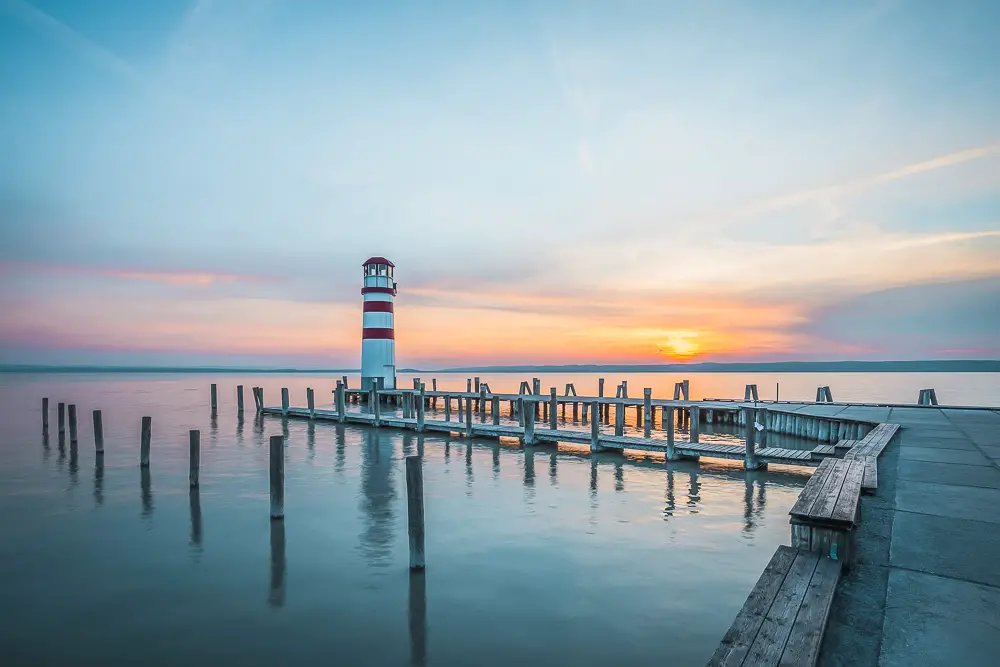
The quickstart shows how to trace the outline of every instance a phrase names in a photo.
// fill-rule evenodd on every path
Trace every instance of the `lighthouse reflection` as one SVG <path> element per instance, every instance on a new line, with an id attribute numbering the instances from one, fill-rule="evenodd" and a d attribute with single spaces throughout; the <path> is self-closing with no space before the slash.
<path id="1" fill-rule="evenodd" d="M 369 566 L 386 567 L 391 559 L 391 545 L 395 537 L 393 533 L 394 513 L 393 509 L 396 493 L 393 482 L 392 451 L 390 436 L 380 437 L 380 432 L 374 429 L 365 429 L 362 438 L 361 487 L 360 508 L 365 522 L 360 538 L 360 550 Z"/>

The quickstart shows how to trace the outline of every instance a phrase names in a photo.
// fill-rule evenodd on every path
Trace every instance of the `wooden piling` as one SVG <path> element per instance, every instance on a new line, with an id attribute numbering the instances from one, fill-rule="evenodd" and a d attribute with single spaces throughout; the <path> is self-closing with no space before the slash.
<path id="1" fill-rule="evenodd" d="M 262 414 L 265 403 L 264 405 L 264 391 L 263 387 L 257 387 L 258 407 L 258 412 Z"/>
<path id="2" fill-rule="evenodd" d="M 422 462 L 420 456 L 412 455 L 406 457 L 405 468 L 410 564 L 410 570 L 423 570 L 425 566 L 423 483 L 422 478 Z"/>
<path id="3" fill-rule="evenodd" d="M 549 428 L 552 430 L 557 430 L 558 424 L 557 405 L 558 407 L 557 390 L 555 387 L 551 387 L 550 392 L 549 424 Z"/>
<path id="4" fill-rule="evenodd" d="M 690 401 L 690 381 L 686 379 L 682 381 L 683 397 L 685 401 Z"/>
<path id="5" fill-rule="evenodd" d="M 447 422 L 451 420 L 451 395 L 444 395 L 445 421 Z"/>
<path id="6" fill-rule="evenodd" d="M 493 395 L 491 408 L 492 424 L 497 427 L 500 423 L 500 399 L 498 395 Z"/>
<path id="7" fill-rule="evenodd" d="M 419 388 L 419 400 L 416 407 L 417 432 L 423 432 L 425 428 L 425 416 L 426 392 L 424 383 L 420 383 Z"/>
<path id="8" fill-rule="evenodd" d="M 537 420 L 539 416 L 540 406 L 540 401 L 536 398 L 541 395 L 541 384 L 539 378 L 532 378 L 532 394 L 533 398 L 531 402 L 533 408 L 535 420 Z"/>
<path id="9" fill-rule="evenodd" d="M 346 387 L 342 382 L 338 380 L 335 391 L 335 401 L 338 417 L 338 421 L 342 423 L 345 421 L 346 403 L 345 399 Z"/>
<path id="10" fill-rule="evenodd" d="M 651 388 L 644 388 L 643 393 L 643 404 L 642 408 L 643 412 L 642 418 L 644 438 L 651 438 L 652 419 L 651 416 L 652 409 L 651 402 Z"/>
<path id="11" fill-rule="evenodd" d="M 534 445 L 535 441 L 534 433 L 535 419 L 535 412 L 538 406 L 530 405 L 536 401 L 530 398 L 526 405 L 523 398 L 519 398 L 519 407 L 524 420 L 524 436 L 523 441 L 525 445 Z"/>
<path id="12" fill-rule="evenodd" d="M 307 388 L 306 392 L 307 398 L 307 405 L 309 413 L 309 418 L 314 420 L 315 416 L 315 405 L 314 390 L 311 388 Z"/>
<path id="13" fill-rule="evenodd" d="M 667 461 L 677 461 L 680 457 L 676 454 L 675 443 L 675 408 L 672 406 L 664 406 L 662 409 L 661 422 L 662 428 L 666 435 L 666 452 L 665 456 Z"/>
<path id="14" fill-rule="evenodd" d="M 691 443 L 699 443 L 700 425 L 700 406 L 691 406 L 689 409 L 689 416 L 690 420 L 689 427 L 689 439 Z"/>
<path id="15" fill-rule="evenodd" d="M 619 402 L 615 404 L 615 436 L 624 436 L 625 406 L 623 402 Z"/>
<path id="16" fill-rule="evenodd" d="M 244 411 L 244 390 L 243 385 L 237 385 L 237 407 L 238 415 L 243 415 Z"/>
<path id="17" fill-rule="evenodd" d="M 755 421 L 753 413 L 754 408 L 743 408 L 743 413 L 745 425 L 744 432 L 746 444 L 745 461 L 745 468 L 749 470 L 755 470 L 765 468 L 766 464 L 760 463 L 757 457 L 756 450 L 756 430 L 754 425 Z"/>
<path id="18" fill-rule="evenodd" d="M 478 407 L 479 413 L 479 418 L 481 422 L 485 422 L 486 400 L 486 389 L 484 385 L 480 385 L 478 389 L 479 395 Z"/>
<path id="19" fill-rule="evenodd" d="M 289 399 L 289 392 L 287 388 L 281 388 L 281 412 L 283 416 L 287 416 L 288 414 L 290 402 Z"/>
<path id="20" fill-rule="evenodd" d="M 590 448 L 591 452 L 597 452 L 602 449 L 599 443 L 600 435 L 600 419 L 591 419 L 591 437 Z M 594 400 L 591 404 L 591 408 L 592 414 L 598 414 L 599 406 L 599 402 Z"/>
<path id="21" fill-rule="evenodd" d="M 757 408 L 755 420 L 763 427 L 761 431 L 757 431 L 756 439 L 756 444 L 759 444 L 761 449 L 767 447 L 768 433 L 767 425 L 768 413 L 767 408 Z"/>
<path id="22" fill-rule="evenodd" d="M 57 419 L 58 435 L 65 435 L 65 403 L 59 402 L 57 406 Z"/>
<path id="23" fill-rule="evenodd" d="M 68 407 L 69 430 L 70 438 L 70 443 L 73 444 L 78 442 L 77 433 L 77 424 L 76 405 L 71 403 Z"/>
<path id="24" fill-rule="evenodd" d="M 103 427 L 102 418 L 102 414 L 101 410 L 93 410 L 93 424 L 94 432 L 95 450 L 97 454 L 104 454 L 104 449 Z"/>
<path id="25" fill-rule="evenodd" d="M 200 452 L 200 430 L 190 430 L 189 435 L 189 483 L 191 488 L 195 488 L 199 486 Z"/>
<path id="26" fill-rule="evenodd" d="M 151 429 L 151 416 L 143 416 L 141 422 L 140 467 L 149 467 L 150 463 Z"/>
<path id="27" fill-rule="evenodd" d="M 49 405 L 49 400 L 46 396 L 42 400 L 42 423 L 43 433 L 48 433 Z"/>
<path id="28" fill-rule="evenodd" d="M 471 437 L 472 435 L 473 424 L 472 415 L 472 400 L 467 398 L 465 402 L 465 417 L 466 437 Z"/>
<path id="29" fill-rule="evenodd" d="M 213 383 L 211 386 L 211 412 L 212 416 L 217 415 L 217 384 Z"/>
<path id="30" fill-rule="evenodd" d="M 270 519 L 275 520 L 282 520 L 284 515 L 284 437 L 279 435 L 270 436 L 269 447 L 270 508 Z"/>

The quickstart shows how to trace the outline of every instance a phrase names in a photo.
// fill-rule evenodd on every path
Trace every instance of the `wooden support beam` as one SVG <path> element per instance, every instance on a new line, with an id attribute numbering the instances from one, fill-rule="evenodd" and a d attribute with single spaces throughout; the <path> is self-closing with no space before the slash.
<path id="1" fill-rule="evenodd" d="M 189 430 L 189 486 L 196 489 L 199 485 L 200 461 L 200 430 Z"/>
<path id="2" fill-rule="evenodd" d="M 244 411 L 244 390 L 243 385 L 237 385 L 237 408 L 238 415 L 243 415 Z"/>
<path id="3" fill-rule="evenodd" d="M 270 519 L 275 520 L 282 520 L 284 515 L 284 438 L 281 434 L 269 437 L 269 470 L 270 492 Z"/>
<path id="4" fill-rule="evenodd" d="M 675 447 L 675 408 L 672 406 L 664 406 L 662 410 L 661 425 L 666 434 L 666 461 L 675 461 L 680 458 L 676 452 Z"/>
<path id="5" fill-rule="evenodd" d="M 407 508 L 410 566 L 410 570 L 423 570 L 425 566 L 424 531 L 424 514 L 422 468 L 422 459 L 418 456 L 412 455 L 406 457 L 405 470 L 407 502 Z"/>
<path id="6" fill-rule="evenodd" d="M 500 399 L 498 395 L 493 395 L 491 401 L 491 410 L 492 424 L 497 427 L 500 423 L 500 413 L 501 409 L 500 404 Z"/>
<path id="7" fill-rule="evenodd" d="M 214 417 L 217 413 L 217 386 L 214 382 L 211 386 L 211 413 Z"/>
<path id="8" fill-rule="evenodd" d="M 755 424 L 756 436 L 756 441 L 762 449 L 767 446 L 768 435 L 767 424 L 767 418 L 768 412 L 766 408 L 758 408 L 756 411 L 755 422 L 761 426 L 761 429 L 757 429 Z"/>
<path id="9" fill-rule="evenodd" d="M 69 430 L 70 436 L 70 443 L 72 444 L 77 443 L 77 422 L 76 405 L 71 403 L 68 407 Z"/>
<path id="10" fill-rule="evenodd" d="M 281 411 L 283 416 L 287 416 L 290 405 L 289 396 L 289 392 L 287 388 L 281 388 Z"/>
<path id="11" fill-rule="evenodd" d="M 645 438 L 651 438 L 651 433 L 652 423 L 651 388 L 644 388 L 643 393 L 643 411 L 642 420 Z"/>
<path id="12" fill-rule="evenodd" d="M 472 403 L 471 399 L 466 398 L 465 403 L 465 417 L 466 437 L 471 437 L 472 435 L 473 424 L 472 417 Z"/>
<path id="13" fill-rule="evenodd" d="M 150 463 L 151 431 L 151 416 L 143 416 L 141 422 L 141 433 L 140 456 L 140 467 L 149 467 Z"/>
<path id="14" fill-rule="evenodd" d="M 486 402 L 486 388 L 482 384 L 479 388 L 479 406 L 478 404 L 480 422 L 485 422 Z"/>
<path id="15" fill-rule="evenodd" d="M 315 416 L 315 403 L 314 390 L 311 388 L 307 388 L 306 392 L 307 398 L 307 405 L 309 413 L 309 418 L 314 420 Z"/>
<path id="16" fill-rule="evenodd" d="M 47 434 L 48 430 L 49 410 L 49 400 L 46 396 L 42 400 L 42 425 L 43 433 Z"/>
<path id="17" fill-rule="evenodd" d="M 444 398 L 445 416 L 445 421 L 448 422 L 451 420 L 451 396 L 446 394 Z"/>
<path id="18" fill-rule="evenodd" d="M 534 431 L 535 421 L 535 410 L 537 406 L 533 406 L 534 399 L 529 399 L 526 404 L 523 398 L 518 398 L 519 412 L 523 415 L 524 425 L 524 432 L 523 443 L 528 446 L 534 445 L 535 441 Z"/>
<path id="19" fill-rule="evenodd" d="M 602 448 L 599 443 L 600 437 L 600 419 L 591 419 L 591 435 L 590 448 L 591 452 L 596 452 L 601 451 Z M 594 400 L 591 404 L 592 414 L 596 415 L 599 414 L 599 402 Z"/>
<path id="20" fill-rule="evenodd" d="M 744 434 L 746 443 L 745 464 L 745 468 L 749 470 L 766 469 L 766 464 L 759 461 L 756 452 L 756 432 L 754 414 L 754 408 L 743 408 L 744 428 Z"/>
<path id="21" fill-rule="evenodd" d="M 624 436 L 625 407 L 624 403 L 615 403 L 615 436 Z"/>
<path id="22" fill-rule="evenodd" d="M 101 410 L 93 410 L 93 424 L 94 432 L 95 450 L 97 454 L 104 454 L 104 449 L 103 427 L 102 418 L 102 414 Z"/>
<path id="23" fill-rule="evenodd" d="M 700 406 L 691 406 L 689 410 L 689 416 L 690 420 L 689 427 L 689 439 L 691 443 L 699 443 L 700 423 Z"/>
<path id="24" fill-rule="evenodd" d="M 419 388 L 419 400 L 416 407 L 417 431 L 419 433 L 425 431 L 425 418 L 426 392 L 424 383 L 420 383 Z"/>
<path id="25" fill-rule="evenodd" d="M 558 405 L 557 392 L 556 387 L 552 387 L 550 391 L 549 426 L 550 430 L 557 430 L 558 426 L 557 405 Z"/>

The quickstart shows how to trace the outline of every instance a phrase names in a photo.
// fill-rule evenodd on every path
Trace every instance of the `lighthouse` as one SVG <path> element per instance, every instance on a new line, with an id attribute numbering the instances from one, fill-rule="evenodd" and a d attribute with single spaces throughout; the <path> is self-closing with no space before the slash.
<path id="1" fill-rule="evenodd" d="M 363 303 L 362 359 L 361 364 L 362 387 L 366 389 L 371 387 L 371 381 L 375 379 L 380 389 L 395 389 L 395 362 L 393 300 L 396 293 L 396 284 L 394 280 L 394 264 L 383 257 L 372 257 L 364 262 Z"/>

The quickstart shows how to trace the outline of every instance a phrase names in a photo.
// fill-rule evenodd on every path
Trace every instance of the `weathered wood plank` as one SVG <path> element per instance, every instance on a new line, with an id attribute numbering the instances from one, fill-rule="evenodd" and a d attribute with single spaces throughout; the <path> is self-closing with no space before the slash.
<path id="1" fill-rule="evenodd" d="M 865 468 L 865 460 L 856 460 L 849 464 L 837 502 L 830 516 L 832 521 L 854 524 L 856 517 Z"/>
<path id="2" fill-rule="evenodd" d="M 709 662 L 708 667 L 736 666 L 742 664 L 763 622 L 797 555 L 797 550 L 784 546 L 779 546 L 729 629 Z"/>
<path id="3" fill-rule="evenodd" d="M 807 552 L 799 552 L 796 557 L 777 594 L 744 661 L 744 665 L 765 666 L 772 666 L 777 664 L 783 652 L 801 604 L 806 594 L 817 564 L 820 559 L 818 555 Z"/>
<path id="4" fill-rule="evenodd" d="M 826 480 L 830 473 L 836 461 L 835 459 L 825 459 L 818 467 L 810 479 L 806 484 L 792 508 L 789 514 L 803 516 L 807 515 L 826 482 Z"/>
<path id="5" fill-rule="evenodd" d="M 779 667 L 812 667 L 816 662 L 827 622 L 830 609 L 842 568 L 842 562 L 822 557 L 817 564 L 806 594 L 803 599 L 783 653 L 779 662 Z"/>
<path id="6" fill-rule="evenodd" d="M 849 463 L 842 460 L 834 460 L 834 465 L 819 495 L 807 514 L 808 518 L 815 520 L 824 520 L 829 518 L 833 512 L 840 496 Z"/>
<path id="7" fill-rule="evenodd" d="M 862 485 L 862 491 L 866 493 L 874 493 L 877 488 L 877 457 L 867 457 L 864 459 L 865 463 L 865 470 Z"/>

